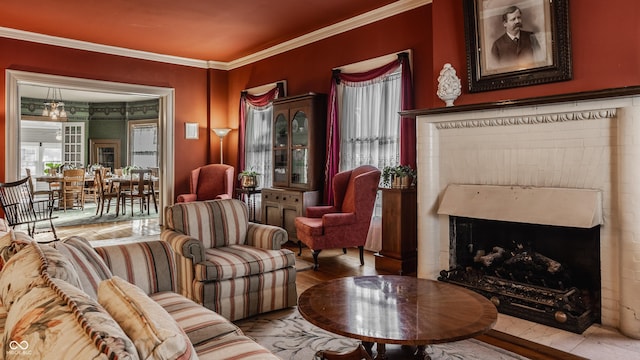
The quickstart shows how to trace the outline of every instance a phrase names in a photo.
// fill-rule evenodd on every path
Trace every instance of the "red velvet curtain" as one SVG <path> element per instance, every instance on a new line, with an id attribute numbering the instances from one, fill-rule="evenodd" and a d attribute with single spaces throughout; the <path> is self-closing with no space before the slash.
<path id="1" fill-rule="evenodd" d="M 401 165 L 409 165 L 416 170 L 416 124 L 414 119 L 409 117 L 401 117 L 400 128 L 400 161 Z M 398 55 L 402 67 L 401 94 L 402 111 L 414 109 L 414 96 L 410 63 L 407 53 L 402 53 Z"/>
<path id="2" fill-rule="evenodd" d="M 407 53 L 400 53 L 397 60 L 375 69 L 360 73 L 346 74 L 334 70 L 329 96 L 327 130 L 327 157 L 325 171 L 325 177 L 324 200 L 326 204 L 333 204 L 333 188 L 332 184 L 334 176 L 338 173 L 339 165 L 340 143 L 337 88 L 341 80 L 352 82 L 363 82 L 372 80 L 385 75 L 401 66 L 402 70 L 401 91 L 401 110 L 413 109 L 413 90 L 411 70 Z M 411 165 L 414 169 L 416 165 L 416 130 L 415 123 L 411 118 L 403 117 L 400 123 L 400 163 Z"/>
<path id="3" fill-rule="evenodd" d="M 239 125 L 238 151 L 237 166 L 238 171 L 242 171 L 245 167 L 245 144 L 246 122 L 246 105 L 249 104 L 258 107 L 266 106 L 274 99 L 284 95 L 284 83 L 280 82 L 279 81 L 273 89 L 261 95 L 253 95 L 249 94 L 245 91 L 241 92 L 239 115 L 240 124 Z"/>

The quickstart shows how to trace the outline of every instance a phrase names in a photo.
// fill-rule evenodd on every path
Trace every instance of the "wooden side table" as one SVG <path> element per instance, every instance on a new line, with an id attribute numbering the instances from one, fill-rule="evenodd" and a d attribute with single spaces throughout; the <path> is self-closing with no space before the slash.
<path id="1" fill-rule="evenodd" d="M 238 199 L 246 202 L 248 206 L 249 210 L 249 221 L 256 222 L 255 198 L 254 200 L 253 197 L 256 194 L 260 194 L 262 189 L 256 188 L 241 188 L 243 187 L 235 189 L 238 196 Z M 245 199 L 246 196 L 246 201 Z"/>
<path id="2" fill-rule="evenodd" d="M 392 272 L 396 274 L 403 275 L 414 273 L 417 271 L 417 192 L 415 188 L 403 189 L 388 189 L 382 189 L 382 247 L 379 253 L 375 253 L 375 268 L 378 270 L 383 270 Z"/>

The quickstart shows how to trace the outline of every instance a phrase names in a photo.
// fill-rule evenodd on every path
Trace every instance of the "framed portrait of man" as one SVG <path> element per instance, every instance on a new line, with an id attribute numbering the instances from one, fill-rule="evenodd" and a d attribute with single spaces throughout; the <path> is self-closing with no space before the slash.
<path id="1" fill-rule="evenodd" d="M 469 86 L 471 92 L 484 91 L 567 80 L 572 78 L 570 39 L 568 20 L 568 0 L 464 0 L 465 24 Z"/>

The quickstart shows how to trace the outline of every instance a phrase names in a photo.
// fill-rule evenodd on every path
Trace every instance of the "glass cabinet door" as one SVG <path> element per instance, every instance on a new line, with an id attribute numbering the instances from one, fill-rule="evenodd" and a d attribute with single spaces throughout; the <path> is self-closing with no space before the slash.
<path id="1" fill-rule="evenodd" d="M 291 175 L 290 182 L 292 186 L 299 185 L 306 185 L 308 182 L 308 173 L 309 153 L 308 149 L 309 139 L 309 127 L 307 114 L 303 111 L 297 111 L 292 115 L 291 126 Z"/>
<path id="2" fill-rule="evenodd" d="M 293 117 L 291 122 L 292 144 L 291 142 L 292 147 L 307 147 L 309 140 L 308 118 L 305 112 L 301 111 L 297 111 Z"/>
<path id="3" fill-rule="evenodd" d="M 273 184 L 281 184 L 285 186 L 287 185 L 288 169 L 287 170 L 288 162 L 288 149 L 274 149 L 274 163 Z"/>
<path id="4" fill-rule="evenodd" d="M 289 173 L 288 168 L 288 149 L 289 125 L 286 116 L 282 112 L 276 116 L 274 124 L 274 146 L 273 153 L 274 159 L 273 164 L 274 168 L 273 175 L 273 185 L 287 186 Z"/>
<path id="5" fill-rule="evenodd" d="M 288 147 L 288 125 L 287 120 L 284 114 L 280 113 L 276 117 L 274 129 L 274 147 L 277 148 Z"/>
<path id="6" fill-rule="evenodd" d="M 305 149 L 293 149 L 292 152 L 291 185 L 299 184 L 297 185 L 308 184 L 308 167 L 309 169 L 308 158 L 309 158 L 308 149 L 304 148 Z"/>
<path id="7" fill-rule="evenodd" d="M 326 122 L 322 119 L 326 118 L 326 95 L 311 93 L 292 97 L 273 99 L 273 133 L 272 138 L 273 148 L 273 187 L 301 191 L 317 191 L 324 186 L 323 180 L 325 156 L 325 130 Z"/>

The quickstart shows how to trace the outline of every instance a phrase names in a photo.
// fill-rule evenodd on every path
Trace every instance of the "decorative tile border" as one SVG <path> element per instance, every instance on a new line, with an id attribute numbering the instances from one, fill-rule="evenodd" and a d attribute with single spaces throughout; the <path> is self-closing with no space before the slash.
<path id="1" fill-rule="evenodd" d="M 501 117 L 482 119 L 471 119 L 442 122 L 435 123 L 438 130 L 447 129 L 474 128 L 478 127 L 501 126 L 524 125 L 532 125 L 536 124 L 572 121 L 593 120 L 597 119 L 614 118 L 617 114 L 617 109 L 602 109 L 587 111 L 582 111 L 557 113 L 545 114 Z"/>

